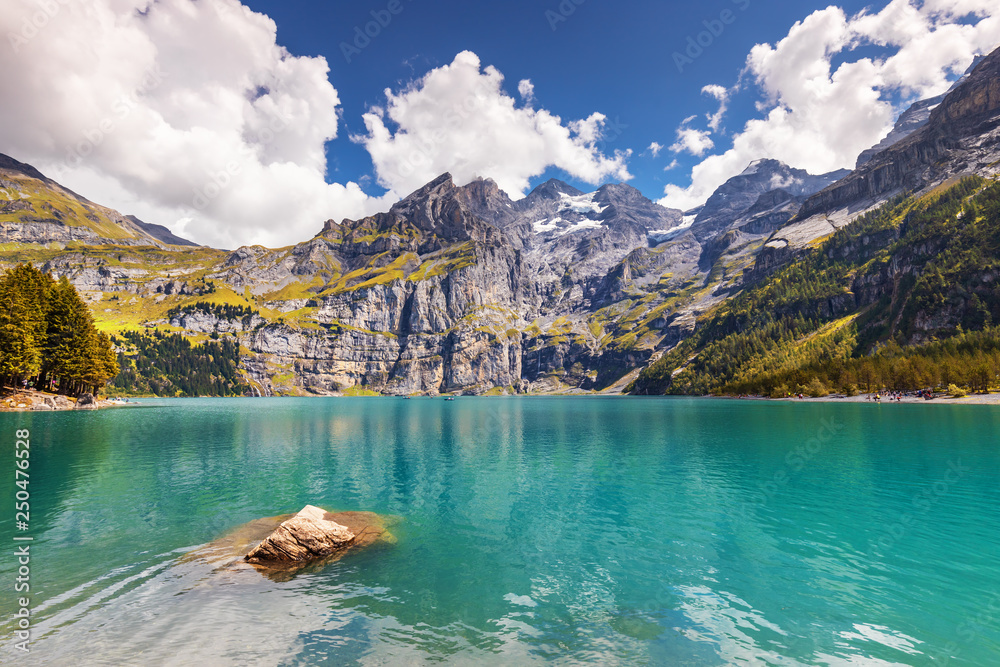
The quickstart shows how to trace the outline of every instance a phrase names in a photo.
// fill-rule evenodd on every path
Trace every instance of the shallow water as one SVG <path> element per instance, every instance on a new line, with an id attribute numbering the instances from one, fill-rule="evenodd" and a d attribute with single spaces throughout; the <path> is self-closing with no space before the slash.
<path id="1" fill-rule="evenodd" d="M 32 643 L 30 656 L 19 656 L 10 645 L 15 607 L 13 545 L 1 560 L 3 639 L 0 660 L 29 665 L 209 665 L 418 664 L 528 664 L 536 662 L 679 665 L 1000 664 L 1000 409 L 986 406 L 852 405 L 611 398 L 461 399 L 452 403 L 437 399 L 276 399 L 144 401 L 144 407 L 89 413 L 0 415 L 3 497 L 13 498 L 14 430 L 31 429 Z M 183 557 L 252 520 L 297 511 L 307 504 L 404 517 L 392 530 L 397 542 L 354 553 L 281 582 L 209 559 Z M 9 546 L 15 531 L 13 509 L 0 513 L 0 534 Z"/>

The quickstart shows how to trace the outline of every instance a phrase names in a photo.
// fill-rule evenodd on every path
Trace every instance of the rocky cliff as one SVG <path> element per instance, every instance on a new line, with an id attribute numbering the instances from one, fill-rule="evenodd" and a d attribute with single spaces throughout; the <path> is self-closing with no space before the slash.
<path id="1" fill-rule="evenodd" d="M 870 206 L 903 191 L 918 192 L 958 175 L 967 174 L 995 175 L 1000 172 L 1000 49 L 983 59 L 965 79 L 932 111 L 926 124 L 922 128 L 877 154 L 848 176 L 808 199 L 799 214 L 800 219 L 843 209 L 856 210 Z"/>
<path id="2" fill-rule="evenodd" d="M 637 247 L 646 246 L 648 229 L 678 223 L 681 215 L 654 205 L 628 186 L 607 187 L 589 196 L 552 181 L 521 202 L 514 203 L 490 181 L 480 180 L 458 188 L 446 174 L 395 205 L 388 213 L 357 221 L 329 222 L 319 236 L 293 249 L 275 265 L 260 253 L 244 249 L 233 253 L 211 279 L 260 291 L 296 283 L 313 285 L 289 300 L 267 299 L 268 306 L 289 313 L 308 312 L 308 326 L 277 321 L 256 327 L 246 338 L 246 346 L 274 366 L 293 367 L 297 385 L 309 392 L 322 393 L 357 387 L 388 394 L 508 391 L 526 391 L 534 381 L 547 388 L 595 388 L 598 382 L 627 369 L 620 358 L 631 353 L 639 364 L 653 350 L 624 352 L 620 347 L 602 345 L 594 320 L 599 287 L 609 271 Z"/>

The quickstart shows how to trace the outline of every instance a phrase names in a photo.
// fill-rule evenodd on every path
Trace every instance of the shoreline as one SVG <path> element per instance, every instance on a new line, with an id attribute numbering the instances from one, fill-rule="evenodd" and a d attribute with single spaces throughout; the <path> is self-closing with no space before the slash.
<path id="1" fill-rule="evenodd" d="M 853 397 L 835 395 L 826 397 L 815 398 L 807 397 L 801 399 L 796 397 L 782 398 L 777 399 L 761 397 L 711 397 L 731 400 L 763 402 L 812 403 L 852 403 L 882 405 L 922 404 L 933 405 L 1000 405 L 1000 393 L 991 393 L 989 394 L 975 394 L 962 398 L 956 398 L 949 396 L 943 396 L 928 400 L 905 395 L 901 401 L 885 399 L 878 403 L 866 400 L 866 396 L 874 396 L 864 394 Z"/>
<path id="2" fill-rule="evenodd" d="M 122 407 L 130 407 L 138 404 L 128 404 L 108 399 L 97 399 L 92 403 L 84 405 L 78 405 L 77 399 L 58 394 L 54 394 L 32 390 L 15 390 L 0 397 L 0 413 L 43 412 L 58 412 L 92 410 L 97 410 Z"/>
<path id="3" fill-rule="evenodd" d="M 876 404 L 867 400 L 865 394 L 853 397 L 838 395 L 817 398 L 805 397 L 772 398 L 759 396 L 682 396 L 672 395 L 650 396 L 634 396 L 601 392 L 581 392 L 577 393 L 550 393 L 503 395 L 483 395 L 467 396 L 443 394 L 432 396 L 421 395 L 411 396 L 380 395 L 368 396 L 348 396 L 342 395 L 314 396 L 228 397 L 234 399 L 358 398 L 406 399 L 429 400 L 483 398 L 586 398 L 691 399 L 781 403 L 827 403 Z M 75 398 L 31 390 L 22 390 L 0 396 L 0 413 L 19 412 L 54 412 L 84 410 L 99 410 L 116 408 L 139 407 L 138 398 L 153 400 L 174 398 L 153 396 L 141 397 L 130 397 L 128 403 L 108 398 L 98 399 L 92 404 L 78 406 Z M 884 399 L 879 404 L 991 405 L 1000 407 L 1000 393 L 973 394 L 963 398 L 943 396 L 928 400 L 907 396 L 900 401 Z M 194 396 L 185 398 L 193 400 L 219 397 Z"/>

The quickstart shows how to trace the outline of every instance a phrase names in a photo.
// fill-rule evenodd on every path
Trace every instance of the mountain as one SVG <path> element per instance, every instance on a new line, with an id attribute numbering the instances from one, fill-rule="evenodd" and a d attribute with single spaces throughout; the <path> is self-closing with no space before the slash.
<path id="1" fill-rule="evenodd" d="M 658 205 L 627 184 L 609 184 L 589 193 L 552 179 L 519 200 L 512 199 L 488 178 L 460 185 L 445 173 L 383 212 L 360 220 L 327 221 L 313 238 L 288 248 L 243 247 L 230 251 L 194 246 L 160 228 L 91 203 L 10 157 L 0 161 L 0 267 L 26 261 L 71 280 L 89 302 L 99 326 L 107 332 L 134 332 L 154 328 L 196 343 L 223 336 L 240 355 L 240 380 L 260 394 L 320 395 L 365 392 L 388 394 L 618 392 L 630 383 L 636 392 L 701 391 L 750 387 L 760 372 L 805 373 L 804 367 L 951 336 L 959 326 L 983 329 L 1000 299 L 989 290 L 1000 278 L 993 266 L 992 185 L 977 178 L 995 175 L 1000 164 L 1000 57 L 994 52 L 932 110 L 924 126 L 875 155 L 854 172 L 812 175 L 774 160 L 759 160 L 721 186 L 701 208 L 687 214 Z M 134 347 L 156 348 L 130 333 Z M 825 369 L 821 384 L 839 382 Z M 769 375 L 780 386 L 792 380 Z"/>
<path id="2" fill-rule="evenodd" d="M 873 147 L 862 152 L 857 159 L 856 168 L 860 168 L 878 154 L 891 147 L 925 126 L 929 122 L 931 113 L 944 99 L 946 93 L 927 99 L 918 101 L 909 107 L 900 115 L 889 134 Z"/>
<path id="3" fill-rule="evenodd" d="M 546 183 L 520 202 L 513 202 L 489 180 L 478 180 L 459 188 L 447 173 L 393 206 L 388 212 L 358 221 L 328 222 L 321 235 L 288 251 L 239 249 L 210 277 L 237 289 L 250 289 L 267 309 L 288 315 L 255 327 L 244 344 L 265 363 L 257 368 L 263 377 L 268 366 L 294 366 L 299 387 L 318 394 L 357 386 L 392 394 L 526 390 L 532 382 L 548 388 L 589 387 L 615 378 L 653 352 L 616 344 L 614 333 L 617 316 L 599 313 L 593 301 L 609 269 L 646 242 L 647 228 L 679 222 L 679 213 L 662 209 L 626 186 L 608 186 L 588 196 L 560 182 Z M 542 214 L 567 220 L 565 228 L 534 220 Z M 198 324 L 207 333 L 220 324 L 210 319 Z M 193 322 L 179 319 L 175 324 L 190 328 Z"/>
<path id="4" fill-rule="evenodd" d="M 606 185 L 591 193 L 583 193 L 559 181 L 546 182 L 515 205 L 518 217 L 504 228 L 518 238 L 527 260 L 536 270 L 540 281 L 548 287 L 548 293 L 554 296 L 558 292 L 560 298 L 554 308 L 575 310 L 590 308 L 603 299 L 601 289 L 609 272 L 638 248 L 649 247 L 651 238 L 682 225 L 681 211 L 667 209 L 647 199 L 637 189 L 621 184 Z"/>
<path id="5" fill-rule="evenodd" d="M 634 304 L 611 299 L 617 279 L 609 276 L 637 249 L 649 250 L 649 232 L 679 225 L 681 213 L 662 208 L 628 186 L 610 185 L 588 195 L 555 180 L 544 185 L 515 203 L 491 181 L 481 179 L 459 188 L 447 173 L 405 198 L 386 212 L 360 220 L 328 221 L 314 239 L 281 250 L 247 246 L 231 252 L 195 246 L 161 228 L 95 205 L 23 164 L 7 159 L 3 193 L 20 204 L 5 223 L 0 265 L 9 266 L 25 260 L 70 279 L 90 301 L 100 327 L 113 333 L 145 328 L 182 332 L 196 342 L 220 335 L 237 337 L 244 350 L 242 371 L 259 393 L 332 393 L 359 389 L 395 394 L 543 390 L 597 387 L 648 361 L 660 339 L 636 340 L 636 318 L 660 305 L 649 299 Z M 550 222 L 560 216 L 574 225 L 553 231 L 535 228 L 540 218 Z"/>
<path id="6" fill-rule="evenodd" d="M 692 226 L 692 230 L 699 239 L 706 239 L 714 236 L 752 209 L 755 215 L 790 201 L 803 201 L 805 197 L 820 191 L 848 174 L 847 169 L 820 175 L 813 175 L 803 170 L 792 168 L 777 160 L 761 159 L 753 162 L 739 175 L 730 179 L 716 190 L 699 212 Z"/>
<path id="7" fill-rule="evenodd" d="M 945 97 L 916 106 L 896 124 L 903 138 L 889 141 L 854 171 L 805 200 L 796 216 L 772 232 L 744 275 L 743 289 L 699 318 L 695 331 L 644 369 L 628 388 L 635 393 L 760 393 L 784 397 L 788 392 L 821 395 L 830 390 L 845 392 L 884 388 L 906 390 L 954 384 L 985 389 L 1000 370 L 1000 330 L 991 327 L 1000 315 L 1000 245 L 1000 188 L 995 179 L 1000 167 L 1000 49 L 983 59 Z M 776 191 L 759 208 L 787 199 Z"/>
<path id="8" fill-rule="evenodd" d="M 931 113 L 927 123 L 922 128 L 881 152 L 848 176 L 808 199 L 799 215 L 801 219 L 840 210 L 859 211 L 904 191 L 918 192 L 960 174 L 975 173 L 990 175 L 1000 173 L 1000 49 L 984 58 L 974 69 Z"/>
<path id="9" fill-rule="evenodd" d="M 46 177 L 33 167 L 0 153 L 0 243 L 23 242 L 38 244 L 58 243 L 67 244 L 81 243 L 95 245 L 111 243 L 121 245 L 144 246 L 195 245 L 174 235 L 165 228 L 157 225 L 147 225 L 135 218 L 93 203 Z"/>
<path id="10" fill-rule="evenodd" d="M 901 141 L 923 127 L 929 122 L 931 113 L 945 98 L 948 94 L 967 79 L 982 60 L 984 56 L 976 56 L 972 64 L 959 80 L 954 83 L 947 92 L 937 96 L 915 102 L 900 115 L 890 133 L 876 145 L 862 152 L 857 159 L 856 169 L 870 161 L 874 156 Z"/>
<path id="11" fill-rule="evenodd" d="M 166 227 L 161 225 L 146 223 L 134 216 L 129 215 L 125 218 L 149 236 L 164 243 L 169 245 L 186 246 L 198 246 L 198 244 L 175 235 Z"/>
<path id="12" fill-rule="evenodd" d="M 866 215 L 802 257 L 718 308 L 697 332 L 642 372 L 631 388 L 635 393 L 759 393 L 770 395 L 834 391 L 915 390 L 951 384 L 976 387 L 987 367 L 988 383 L 1000 372 L 1000 330 L 991 328 L 1000 316 L 1000 184 L 977 177 L 967 177 L 953 185 L 919 197 L 899 197 Z"/>
<path id="13" fill-rule="evenodd" d="M 981 60 L 929 114 L 926 124 L 899 141 L 875 154 L 869 161 L 824 189 L 808 197 L 791 220 L 771 234 L 755 258 L 753 267 L 744 273 L 748 284 L 761 280 L 798 258 L 824 239 L 853 222 L 859 216 L 898 195 L 906 193 L 923 194 L 964 175 L 976 174 L 990 176 L 1000 173 L 1000 49 Z"/>

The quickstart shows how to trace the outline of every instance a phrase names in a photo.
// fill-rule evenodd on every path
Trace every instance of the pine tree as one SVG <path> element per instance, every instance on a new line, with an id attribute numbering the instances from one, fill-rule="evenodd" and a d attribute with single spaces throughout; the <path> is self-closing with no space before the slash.
<path id="1" fill-rule="evenodd" d="M 29 265 L 21 265 L 7 271 L 0 282 L 0 376 L 5 382 L 16 385 L 37 373 L 42 360 L 41 342 L 44 337 L 45 321 L 51 278 Z"/>

